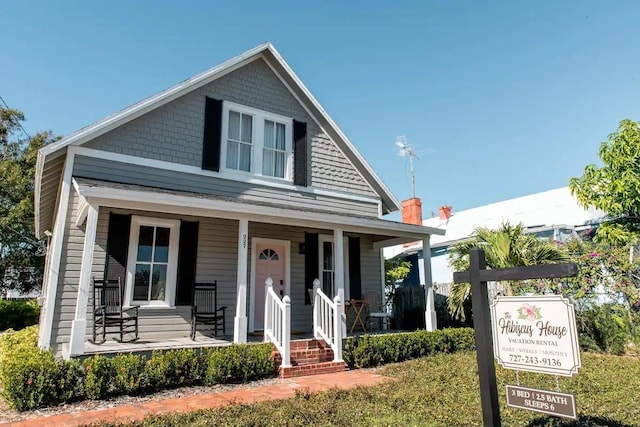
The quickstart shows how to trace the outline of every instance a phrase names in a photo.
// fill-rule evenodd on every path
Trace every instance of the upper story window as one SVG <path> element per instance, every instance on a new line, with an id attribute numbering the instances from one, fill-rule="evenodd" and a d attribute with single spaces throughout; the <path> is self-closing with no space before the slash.
<path id="1" fill-rule="evenodd" d="M 223 107 L 221 159 L 225 170 L 288 180 L 293 180 L 293 158 L 292 145 L 293 123 L 292 119 L 225 101 Z"/>

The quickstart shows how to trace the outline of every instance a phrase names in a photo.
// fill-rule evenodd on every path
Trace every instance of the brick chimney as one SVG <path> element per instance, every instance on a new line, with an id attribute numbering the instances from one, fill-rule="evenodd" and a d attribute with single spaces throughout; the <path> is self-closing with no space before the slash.
<path id="1" fill-rule="evenodd" d="M 406 200 L 402 201 L 402 222 L 407 224 L 422 225 L 422 204 L 419 198 L 414 197 Z"/>
<path id="2" fill-rule="evenodd" d="M 439 207 L 439 216 L 440 220 L 448 220 L 451 216 L 452 206 L 449 206 L 446 205 Z"/>

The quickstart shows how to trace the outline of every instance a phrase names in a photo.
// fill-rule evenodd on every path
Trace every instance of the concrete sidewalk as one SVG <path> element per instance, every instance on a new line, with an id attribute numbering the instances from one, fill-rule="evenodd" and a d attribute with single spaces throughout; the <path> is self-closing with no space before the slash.
<path id="1" fill-rule="evenodd" d="M 335 373 L 293 378 L 286 380 L 277 384 L 236 390 L 231 391 L 149 401 L 134 405 L 127 405 L 111 408 L 92 411 L 54 415 L 22 421 L 0 424 L 0 427 L 12 426 L 10 427 L 75 426 L 103 421 L 110 421 L 129 422 L 143 419 L 146 415 L 179 412 L 185 412 L 219 407 L 234 403 L 250 403 L 290 398 L 295 395 L 296 390 L 307 390 L 311 393 L 325 391 L 332 388 L 351 389 L 360 386 L 371 386 L 392 380 L 391 378 L 360 370 L 355 370 Z"/>

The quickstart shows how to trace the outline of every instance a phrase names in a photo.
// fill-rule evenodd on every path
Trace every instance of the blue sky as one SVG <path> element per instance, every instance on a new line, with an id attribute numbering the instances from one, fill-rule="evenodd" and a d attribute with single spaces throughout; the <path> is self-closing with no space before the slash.
<path id="1" fill-rule="evenodd" d="M 5 0 L 0 3 L 0 94 L 11 107 L 22 109 L 29 120 L 23 125 L 31 133 L 46 129 L 65 135 L 268 40 L 272 42 L 399 200 L 411 196 L 407 159 L 397 156 L 396 137 L 403 134 L 422 157 L 415 162 L 417 195 L 422 198 L 425 215 L 448 203 L 455 211 L 567 185 L 570 177 L 580 175 L 586 163 L 598 163 L 597 148 L 625 117 L 640 121 L 640 2 L 472 1 L 441 2 L 431 1 L 254 1 L 112 1 L 106 2 Z"/>

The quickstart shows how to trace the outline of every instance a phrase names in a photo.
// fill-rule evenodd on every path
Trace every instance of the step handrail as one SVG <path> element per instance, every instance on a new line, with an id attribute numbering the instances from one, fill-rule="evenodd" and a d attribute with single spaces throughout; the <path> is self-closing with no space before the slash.
<path id="1" fill-rule="evenodd" d="M 334 354 L 334 362 L 342 362 L 342 314 L 344 310 L 342 302 L 338 294 L 333 301 L 321 290 L 319 279 L 315 279 L 313 283 L 313 331 L 315 339 L 323 339 L 330 347 Z"/>
<path id="2" fill-rule="evenodd" d="M 266 290 L 265 295 L 264 341 L 273 343 L 276 348 L 280 353 L 282 358 L 281 367 L 291 367 L 291 350 L 290 346 L 291 328 L 291 302 L 290 298 L 287 294 L 280 301 L 280 298 L 273 289 L 273 281 L 269 276 L 265 281 Z"/>

